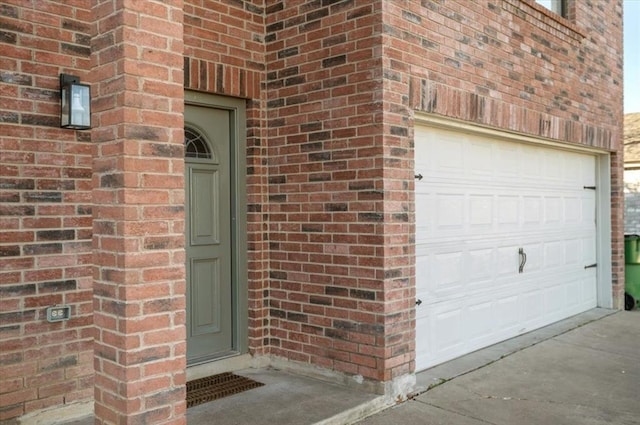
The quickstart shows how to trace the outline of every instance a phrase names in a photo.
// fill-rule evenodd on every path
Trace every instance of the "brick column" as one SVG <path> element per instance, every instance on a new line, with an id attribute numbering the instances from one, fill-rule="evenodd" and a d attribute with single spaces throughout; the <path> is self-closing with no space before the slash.
<path id="1" fill-rule="evenodd" d="M 185 326 L 183 109 L 182 0 L 162 1 L 95 1 L 92 11 L 94 20 L 92 47 L 93 140 L 94 146 L 93 177 L 94 316 L 95 328 L 95 406 L 96 424 L 185 424 L 186 339 Z"/>

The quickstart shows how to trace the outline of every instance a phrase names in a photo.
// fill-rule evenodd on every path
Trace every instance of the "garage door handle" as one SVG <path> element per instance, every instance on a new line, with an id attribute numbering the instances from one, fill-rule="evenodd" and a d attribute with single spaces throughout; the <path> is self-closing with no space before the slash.
<path id="1" fill-rule="evenodd" d="M 527 258 L 527 256 L 523 248 L 519 248 L 520 263 L 519 266 L 519 273 L 523 273 L 525 264 L 526 264 Z"/>

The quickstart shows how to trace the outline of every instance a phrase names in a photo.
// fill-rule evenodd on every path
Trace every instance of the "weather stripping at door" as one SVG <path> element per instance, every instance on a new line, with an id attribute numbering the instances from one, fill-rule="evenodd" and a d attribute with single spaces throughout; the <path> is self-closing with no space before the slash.
<path id="1" fill-rule="evenodd" d="M 519 254 L 520 260 L 519 269 L 519 273 L 523 273 L 525 265 L 527 260 L 527 256 L 523 248 L 519 248 Z"/>

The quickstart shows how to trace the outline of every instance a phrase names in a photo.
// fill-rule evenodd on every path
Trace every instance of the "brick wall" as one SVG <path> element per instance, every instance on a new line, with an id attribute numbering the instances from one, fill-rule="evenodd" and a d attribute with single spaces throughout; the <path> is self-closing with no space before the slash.
<path id="1" fill-rule="evenodd" d="M 428 2 L 426 7 L 418 2 L 408 2 L 406 7 L 389 7 L 387 33 L 397 41 L 388 51 L 394 67 L 412 80 L 412 103 L 417 109 L 544 137 L 616 150 L 619 144 L 619 103 L 617 95 L 621 93 L 621 60 L 617 57 L 621 43 L 609 50 L 604 47 L 615 39 L 612 33 L 621 18 L 612 9 L 572 2 L 575 7 L 575 22 L 561 18 L 529 0 L 505 0 L 497 3 L 491 0 L 471 3 L 463 1 Z M 612 87 L 613 93 L 598 91 L 601 86 Z"/>
<path id="2" fill-rule="evenodd" d="M 413 176 L 407 134 L 402 118 L 388 117 L 383 107 L 381 43 L 382 3 L 366 1 L 340 2 L 285 2 L 272 3 L 267 9 L 267 64 L 269 187 L 269 237 L 271 256 L 269 304 L 271 318 L 270 341 L 272 354 L 377 381 L 386 381 L 410 371 L 413 352 L 412 308 L 413 304 L 411 226 L 409 211 Z"/>
<path id="3" fill-rule="evenodd" d="M 91 133 L 94 150 L 93 173 L 94 319 L 95 327 L 95 423 L 162 424 L 184 424 L 186 408 L 185 396 L 186 372 L 184 213 L 184 177 L 183 6 L 181 1 L 120 2 L 105 0 L 92 3 L 92 80 L 94 87 L 94 126 Z"/>
<path id="4" fill-rule="evenodd" d="M 89 133 L 59 129 L 59 73 L 76 74 L 86 81 L 90 66 L 89 1 L 65 2 L 50 1 L 24 2 L 9 2 L 0 4 L 0 242 L 0 420 L 57 405 L 91 399 L 93 391 L 92 253 L 91 162 L 92 150 Z M 70 305 L 72 318 L 68 321 L 48 324 L 45 309 L 56 304 Z"/>

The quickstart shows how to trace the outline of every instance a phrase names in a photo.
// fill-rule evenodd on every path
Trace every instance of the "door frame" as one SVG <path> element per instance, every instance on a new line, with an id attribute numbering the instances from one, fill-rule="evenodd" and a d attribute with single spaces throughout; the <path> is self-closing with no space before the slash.
<path id="1" fill-rule="evenodd" d="M 229 126 L 230 133 L 229 160 L 229 169 L 231 199 L 230 203 L 232 228 L 231 238 L 232 319 L 234 322 L 232 326 L 232 356 L 248 353 L 248 289 L 247 230 L 246 161 L 246 103 L 245 99 L 233 98 L 185 90 L 184 95 L 185 104 L 225 110 L 229 112 L 230 119 Z M 196 365 L 200 363 L 213 362 L 229 357 L 225 356 L 194 363 L 187 366 Z"/>
<path id="2" fill-rule="evenodd" d="M 459 120 L 416 111 L 414 125 L 419 124 L 487 137 L 527 144 L 590 154 L 594 156 L 596 161 L 596 244 L 597 280 L 596 284 L 597 306 L 603 308 L 613 308 L 612 256 L 611 219 L 611 183 L 610 152 L 604 149 L 581 145 L 560 142 L 556 140 L 539 137 L 504 129 L 499 129 Z"/>

